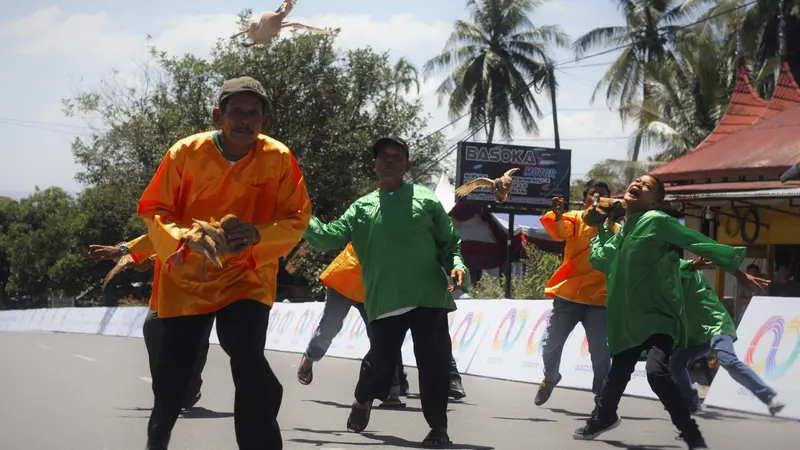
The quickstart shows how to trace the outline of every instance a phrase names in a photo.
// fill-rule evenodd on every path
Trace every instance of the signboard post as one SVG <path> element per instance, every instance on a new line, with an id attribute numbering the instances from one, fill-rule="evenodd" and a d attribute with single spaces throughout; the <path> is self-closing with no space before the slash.
<path id="1" fill-rule="evenodd" d="M 568 205 L 569 197 L 571 162 L 571 150 L 563 150 L 551 148 L 522 146 L 507 144 L 493 144 L 473 142 L 459 142 L 457 154 L 456 186 L 460 186 L 477 178 L 497 179 L 509 170 L 515 168 L 519 169 L 512 177 L 512 189 L 505 203 L 497 203 L 492 192 L 486 187 L 477 188 L 464 198 L 456 198 L 456 202 L 477 204 L 495 211 L 508 213 L 507 261 L 505 286 L 506 297 L 510 297 L 511 270 L 511 254 L 514 231 L 514 213 L 530 214 L 537 210 L 549 208 L 553 197 L 563 197 Z"/>

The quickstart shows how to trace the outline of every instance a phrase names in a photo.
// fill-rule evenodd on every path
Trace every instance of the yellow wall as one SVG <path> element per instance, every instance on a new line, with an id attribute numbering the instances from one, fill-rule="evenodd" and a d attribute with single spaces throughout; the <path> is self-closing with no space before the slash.
<path id="1" fill-rule="evenodd" d="M 793 216 L 779 212 L 758 208 L 758 214 L 762 225 L 760 229 L 759 237 L 752 245 L 779 244 L 800 244 L 800 217 Z M 730 245 L 746 245 L 741 237 L 739 227 L 740 219 L 719 214 L 719 222 L 720 222 L 717 235 L 718 242 Z M 775 208 L 796 214 L 800 213 L 800 208 L 790 208 L 785 206 Z M 747 223 L 746 228 L 747 234 L 752 236 L 756 226 L 752 223 Z M 744 215 L 747 209 L 740 206 L 739 211 L 740 215 Z M 734 214 L 730 208 L 720 210 L 727 214 Z M 752 215 L 747 219 L 752 220 Z M 768 229 L 765 225 L 769 225 Z"/>

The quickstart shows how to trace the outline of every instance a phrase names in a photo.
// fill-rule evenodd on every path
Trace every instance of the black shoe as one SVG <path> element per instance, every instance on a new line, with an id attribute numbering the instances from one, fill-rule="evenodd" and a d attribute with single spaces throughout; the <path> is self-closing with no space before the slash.
<path id="1" fill-rule="evenodd" d="M 457 400 L 463 399 L 466 395 L 463 385 L 460 379 L 451 379 L 448 394 L 450 398 Z"/>
<path id="2" fill-rule="evenodd" d="M 401 381 L 400 396 L 408 396 L 409 390 L 409 384 L 406 378 Z"/>
<path id="3" fill-rule="evenodd" d="M 201 399 L 202 395 L 200 391 L 199 390 L 196 394 L 188 396 L 184 401 L 182 407 L 182 409 L 190 409 L 194 407 L 199 401 Z"/>
<path id="4" fill-rule="evenodd" d="M 686 438 L 684 433 L 679 433 L 675 440 L 683 440 L 688 446 L 689 450 L 709 450 L 702 436 L 698 431 L 695 433 L 690 433 L 691 438 L 689 439 Z"/>
<path id="5" fill-rule="evenodd" d="M 598 436 L 617 427 L 621 422 L 621 420 L 616 414 L 613 419 L 607 419 L 592 417 L 586 421 L 586 425 L 573 431 L 573 438 L 577 440 L 592 440 Z"/>
<path id="6" fill-rule="evenodd" d="M 446 429 L 442 428 L 438 428 L 436 429 L 432 429 L 426 437 L 422 442 L 422 447 L 427 448 L 445 448 L 450 446 L 453 444 L 448 435 Z"/>
<path id="7" fill-rule="evenodd" d="M 549 399 L 553 391 L 556 386 L 556 383 L 550 382 L 545 379 L 543 379 L 538 389 L 534 402 L 536 406 L 540 406 L 546 403 Z"/>

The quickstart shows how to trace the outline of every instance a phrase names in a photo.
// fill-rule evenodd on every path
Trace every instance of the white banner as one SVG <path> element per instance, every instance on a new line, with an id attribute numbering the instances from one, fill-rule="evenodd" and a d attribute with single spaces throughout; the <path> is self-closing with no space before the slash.
<path id="1" fill-rule="evenodd" d="M 800 355 L 800 298 L 753 297 L 737 330 L 738 340 L 733 344 L 738 358 L 748 366 L 769 386 L 773 388 L 787 405 L 779 416 L 800 419 L 800 364 L 797 360 Z M 760 414 L 768 414 L 768 408 L 746 388 L 732 379 L 727 369 L 720 367 L 705 400 L 706 405 Z"/>

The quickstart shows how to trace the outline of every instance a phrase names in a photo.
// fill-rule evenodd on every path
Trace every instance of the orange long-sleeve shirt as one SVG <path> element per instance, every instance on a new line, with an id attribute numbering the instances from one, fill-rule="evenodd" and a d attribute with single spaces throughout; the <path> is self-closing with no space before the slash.
<path id="1" fill-rule="evenodd" d="M 562 264 L 550 278 L 545 288 L 545 295 L 552 297 L 561 297 L 575 302 L 598 306 L 606 306 L 606 282 L 604 274 L 592 268 L 588 260 L 591 240 L 596 236 L 597 228 L 586 225 L 581 218 L 582 211 L 568 211 L 563 213 L 560 221 L 555 221 L 555 214 L 551 211 L 539 220 L 553 240 L 565 242 L 564 258 Z M 615 233 L 619 227 L 615 223 L 614 229 Z"/>
<path id="2" fill-rule="evenodd" d="M 311 206 L 302 173 L 289 149 L 281 143 L 265 135 L 260 135 L 253 150 L 234 164 L 223 156 L 214 132 L 204 132 L 186 138 L 176 143 L 166 154 L 152 180 L 140 199 L 138 213 L 147 225 L 149 238 L 152 242 L 159 260 L 164 261 L 179 248 L 179 239 L 190 229 L 193 219 L 209 220 L 233 213 L 242 221 L 252 223 L 260 233 L 261 241 L 239 254 L 222 257 L 223 267 L 218 268 L 195 253 L 189 253 L 184 265 L 170 270 L 162 263 L 157 273 L 157 311 L 161 318 L 213 312 L 239 299 L 253 299 L 271 306 L 275 300 L 278 258 L 286 254 L 299 242 L 310 220 Z M 209 279 L 199 279 L 198 268 L 204 263 Z"/>
<path id="3" fill-rule="evenodd" d="M 153 245 L 147 234 L 144 234 L 124 244 L 130 252 L 130 254 L 136 263 L 139 264 L 146 259 L 153 255 L 155 252 Z M 158 304 L 157 294 L 158 274 L 160 270 L 161 263 L 158 257 L 156 257 L 154 263 L 154 273 L 151 296 L 148 305 L 151 310 L 157 311 L 157 302 Z"/>
<path id="4" fill-rule="evenodd" d="M 333 289 L 344 296 L 359 303 L 363 303 L 365 298 L 365 291 L 361 275 L 361 267 L 351 243 L 348 243 L 344 250 L 336 257 L 320 276 L 320 281 L 325 285 Z"/>

